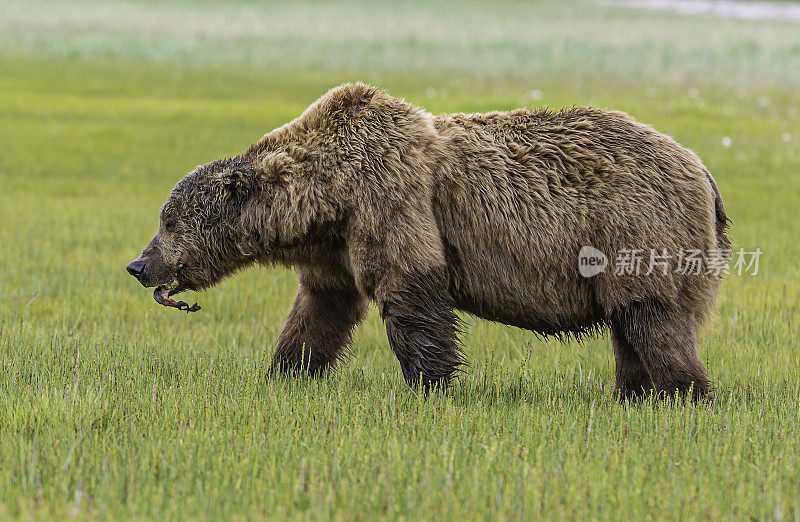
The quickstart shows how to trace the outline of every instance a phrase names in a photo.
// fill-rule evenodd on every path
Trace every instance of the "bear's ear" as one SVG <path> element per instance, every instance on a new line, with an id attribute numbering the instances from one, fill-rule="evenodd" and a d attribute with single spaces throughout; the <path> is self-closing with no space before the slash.
<path id="1" fill-rule="evenodd" d="M 236 161 L 228 163 L 217 176 L 218 181 L 224 197 L 231 197 L 239 199 L 244 199 L 249 196 L 254 184 L 254 170 L 250 163 L 243 161 Z"/>
<path id="2" fill-rule="evenodd" d="M 375 93 L 372 89 L 360 85 L 354 89 L 343 99 L 344 107 L 343 107 L 345 115 L 350 118 L 355 118 L 368 107 Z"/>

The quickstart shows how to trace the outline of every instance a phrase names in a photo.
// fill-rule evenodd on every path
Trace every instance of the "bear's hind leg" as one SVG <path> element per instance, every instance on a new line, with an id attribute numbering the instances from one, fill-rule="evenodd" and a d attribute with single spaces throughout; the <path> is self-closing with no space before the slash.
<path id="1" fill-rule="evenodd" d="M 641 398 L 653 388 L 652 380 L 644 364 L 632 345 L 625 338 L 623 333 L 612 325 L 611 336 L 615 359 L 615 390 L 620 400 Z"/>
<path id="2" fill-rule="evenodd" d="M 298 291 L 282 332 L 279 337 L 276 351 L 271 364 L 271 370 L 276 370 L 286 373 L 294 371 L 304 371 L 317 376 L 327 368 L 332 367 L 350 340 L 354 326 L 362 320 L 367 311 L 367 300 L 355 289 L 315 289 L 301 280 Z"/>
<path id="3" fill-rule="evenodd" d="M 711 390 L 711 385 L 697 351 L 697 323 L 693 315 L 689 312 L 666 306 L 654 300 L 647 300 L 642 302 L 637 302 L 615 312 L 612 317 L 612 327 L 636 352 L 647 369 L 656 392 L 662 392 L 667 394 L 692 392 L 693 399 L 708 395 Z"/>

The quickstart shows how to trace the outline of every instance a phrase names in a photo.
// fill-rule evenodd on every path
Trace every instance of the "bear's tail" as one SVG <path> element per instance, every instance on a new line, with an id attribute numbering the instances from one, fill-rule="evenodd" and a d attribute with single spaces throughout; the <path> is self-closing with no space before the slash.
<path id="1" fill-rule="evenodd" d="M 726 231 L 728 227 L 732 222 L 728 217 L 726 213 L 721 195 L 714 179 L 708 170 L 704 169 L 705 174 L 711 186 L 714 196 L 714 201 L 716 220 L 716 225 L 717 247 L 720 249 L 731 249 L 731 243 Z"/>

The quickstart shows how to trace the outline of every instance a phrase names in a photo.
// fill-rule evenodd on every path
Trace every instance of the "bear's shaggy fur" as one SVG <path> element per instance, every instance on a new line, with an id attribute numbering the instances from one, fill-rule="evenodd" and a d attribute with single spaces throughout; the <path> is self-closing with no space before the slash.
<path id="1" fill-rule="evenodd" d="M 623 398 L 648 391 L 709 393 L 711 387 L 697 350 L 697 328 L 712 308 L 721 278 L 719 273 L 686 274 L 675 270 L 646 272 L 647 260 L 638 275 L 619 275 L 611 266 L 591 279 L 580 275 L 577 256 L 583 246 L 593 246 L 613 261 L 628 250 L 700 251 L 703 261 L 731 247 L 724 231 L 728 221 L 714 180 L 694 153 L 623 113 L 589 108 L 547 109 L 435 116 L 365 84 L 347 84 L 329 91 L 295 120 L 269 133 L 240 156 L 200 166 L 178 183 L 162 209 L 160 230 L 139 258 L 141 273 L 135 274 L 145 286 L 173 284 L 173 292 L 207 288 L 234 271 L 255 262 L 296 267 L 300 284 L 274 357 L 274 368 L 318 373 L 334 365 L 371 300 L 376 303 L 408 384 L 446 385 L 463 361 L 457 338 L 457 310 L 547 335 L 581 335 L 609 325 L 616 359 L 616 388 Z"/>

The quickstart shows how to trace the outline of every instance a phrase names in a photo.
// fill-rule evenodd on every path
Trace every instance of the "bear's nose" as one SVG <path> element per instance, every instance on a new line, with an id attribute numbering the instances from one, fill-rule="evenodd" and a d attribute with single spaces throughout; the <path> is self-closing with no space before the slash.
<path id="1" fill-rule="evenodd" d="M 138 279 L 140 279 L 144 272 L 145 268 L 145 263 L 139 259 L 136 259 L 126 266 L 127 272 Z"/>

